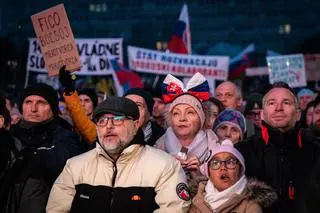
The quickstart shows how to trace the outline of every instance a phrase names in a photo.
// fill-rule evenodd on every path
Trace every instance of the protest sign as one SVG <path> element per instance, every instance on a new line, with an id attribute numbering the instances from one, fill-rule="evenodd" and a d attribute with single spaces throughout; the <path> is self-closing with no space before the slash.
<path id="1" fill-rule="evenodd" d="M 129 46 L 128 49 L 128 55 L 129 65 L 131 70 L 153 74 L 161 74 L 165 75 L 170 74 L 178 76 L 192 76 L 198 72 L 206 76 L 210 76 L 218 80 L 226 80 L 228 76 L 229 60 L 229 56 L 211 56 L 189 55 L 178 54 L 163 52 L 147 49 L 137 47 Z"/>
<path id="2" fill-rule="evenodd" d="M 112 69 L 111 65 L 109 61 L 109 57 L 116 58 L 122 63 L 123 59 L 122 38 L 108 38 L 96 39 L 75 39 L 82 64 L 81 71 L 76 73 L 78 75 L 112 75 Z M 43 72 L 46 74 L 47 70 L 45 66 L 43 57 L 40 50 L 40 44 L 37 39 L 33 38 L 29 38 L 29 51 L 27 63 L 27 71 Z"/>
<path id="3" fill-rule="evenodd" d="M 319 81 L 320 79 L 320 54 L 307 54 L 305 55 L 304 56 L 305 61 L 305 65 L 307 80 L 310 81 Z"/>
<path id="4" fill-rule="evenodd" d="M 267 57 L 267 61 L 269 73 L 269 81 L 272 85 L 275 82 L 279 81 L 283 81 L 289 84 L 290 87 L 302 87 L 306 86 L 306 76 L 305 71 L 304 56 L 301 54 L 294 54 L 296 55 L 291 55 L 273 56 Z"/>
<path id="5" fill-rule="evenodd" d="M 66 69 L 71 71 L 75 71 L 81 69 L 81 64 L 80 59 L 76 45 L 66 12 L 63 3 L 58 5 L 50 8 L 39 13 L 35 14 L 31 16 L 32 21 L 35 32 L 40 43 L 41 52 L 43 53 L 45 65 L 48 71 L 49 76 L 53 76 L 58 74 L 60 68 L 64 65 L 66 65 Z"/>

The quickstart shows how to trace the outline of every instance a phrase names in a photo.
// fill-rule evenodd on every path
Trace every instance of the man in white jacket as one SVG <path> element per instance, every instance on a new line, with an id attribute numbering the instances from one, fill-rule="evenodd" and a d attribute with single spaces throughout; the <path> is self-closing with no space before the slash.
<path id="1" fill-rule="evenodd" d="M 184 173 L 179 162 L 169 155 L 162 151 L 148 146 L 144 141 L 144 135 L 138 125 L 139 111 L 137 104 L 127 98 L 111 97 L 100 104 L 95 110 L 93 116 L 97 129 L 98 140 L 95 149 L 71 159 L 69 159 L 63 171 L 58 178 L 52 188 L 46 209 L 48 213 L 77 212 L 137 212 L 141 213 L 148 212 L 187 212 L 190 205 L 190 196 Z"/>

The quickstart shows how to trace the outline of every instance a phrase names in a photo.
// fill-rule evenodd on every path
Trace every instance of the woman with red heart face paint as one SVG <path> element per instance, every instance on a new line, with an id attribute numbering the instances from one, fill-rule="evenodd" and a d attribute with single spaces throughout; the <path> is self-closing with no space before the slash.
<path id="1" fill-rule="evenodd" d="M 245 175 L 245 164 L 243 156 L 233 147 L 233 143 L 229 140 L 226 140 L 211 150 L 211 156 L 209 156 L 204 164 L 200 167 L 200 171 L 209 179 L 206 183 L 202 182 L 199 186 L 197 195 L 193 199 L 193 203 L 189 211 L 192 213 L 205 213 L 210 212 L 225 213 L 229 212 L 244 213 L 262 213 L 264 208 L 268 208 L 277 198 L 276 193 L 268 186 L 262 182 L 255 180 L 248 180 Z"/>

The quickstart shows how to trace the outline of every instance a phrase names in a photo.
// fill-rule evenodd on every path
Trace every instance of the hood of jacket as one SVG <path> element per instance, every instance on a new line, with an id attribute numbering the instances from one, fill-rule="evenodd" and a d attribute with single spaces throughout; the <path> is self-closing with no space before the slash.
<path id="1" fill-rule="evenodd" d="M 249 179 L 247 185 L 242 194 L 244 195 L 245 199 L 258 203 L 261 207 L 266 208 L 270 207 L 277 199 L 277 195 L 275 191 L 269 186 L 263 182 L 256 179 Z"/>

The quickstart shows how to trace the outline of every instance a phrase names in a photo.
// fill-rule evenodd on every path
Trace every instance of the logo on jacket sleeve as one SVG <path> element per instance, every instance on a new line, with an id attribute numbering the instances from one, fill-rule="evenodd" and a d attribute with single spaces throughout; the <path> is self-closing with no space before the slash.
<path id="1" fill-rule="evenodd" d="M 179 183 L 176 188 L 176 192 L 179 198 L 183 200 L 188 201 L 190 200 L 190 194 L 188 186 L 184 183 Z"/>

